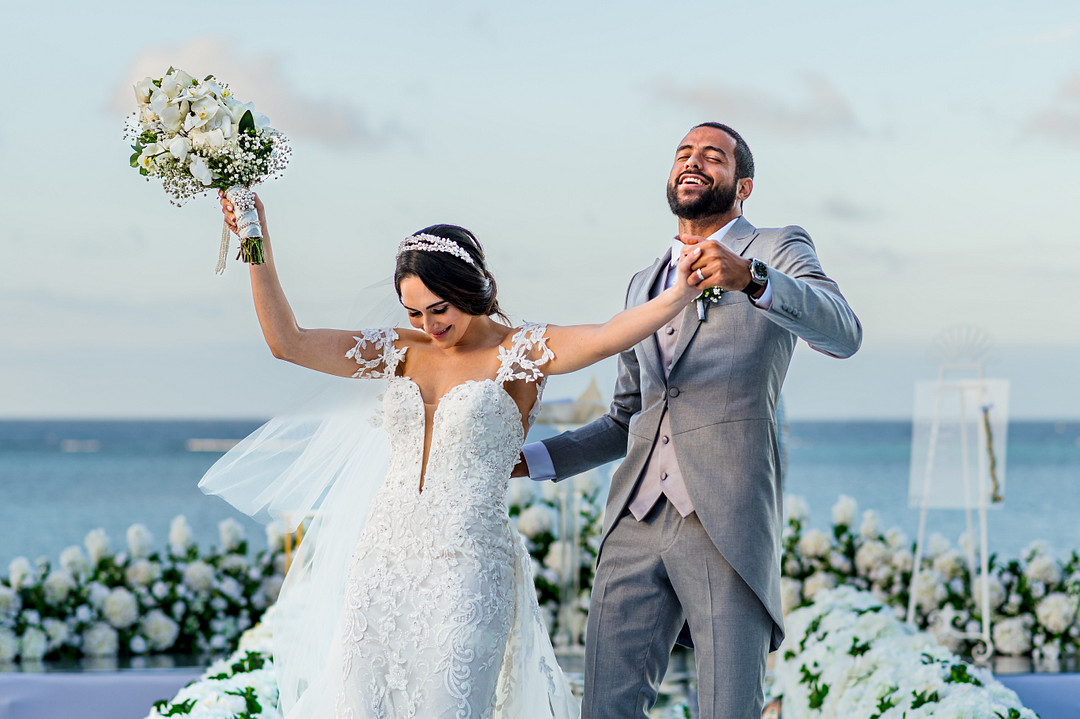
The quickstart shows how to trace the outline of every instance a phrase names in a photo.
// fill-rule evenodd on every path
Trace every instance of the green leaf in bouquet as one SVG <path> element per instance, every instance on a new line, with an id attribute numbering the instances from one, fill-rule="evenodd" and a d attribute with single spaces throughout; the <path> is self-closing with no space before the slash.
<path id="1" fill-rule="evenodd" d="M 238 124 L 239 132 L 251 135 L 255 135 L 255 125 L 252 112 L 248 109 L 241 118 Z"/>
<path id="2" fill-rule="evenodd" d="M 129 160 L 131 167 L 138 167 L 138 160 L 142 153 L 142 148 L 136 148 L 134 153 L 131 155 Z"/>

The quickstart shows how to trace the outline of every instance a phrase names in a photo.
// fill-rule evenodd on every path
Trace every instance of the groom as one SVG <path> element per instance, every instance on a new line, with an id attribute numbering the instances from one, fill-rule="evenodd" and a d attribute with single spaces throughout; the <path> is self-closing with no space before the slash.
<path id="1" fill-rule="evenodd" d="M 626 305 L 643 303 L 674 279 L 673 267 L 685 243 L 705 250 L 695 266 L 709 286 L 723 290 L 716 301 L 699 301 L 655 335 L 620 355 L 618 376 L 609 413 L 582 428 L 527 446 L 523 451 L 532 478 L 558 480 L 626 456 L 611 480 L 587 630 L 585 692 L 582 715 L 586 719 L 644 717 L 653 705 L 674 643 L 691 639 L 696 652 L 700 717 L 761 719 L 766 658 L 783 640 L 780 589 L 782 494 L 775 408 L 794 347 L 800 337 L 816 350 L 835 357 L 850 357 L 861 344 L 861 325 L 834 283 L 822 270 L 810 238 L 802 228 L 758 229 L 742 218 L 742 206 L 753 190 L 754 161 L 746 142 L 731 128 L 715 122 L 695 126 L 678 146 L 666 189 L 670 208 L 678 218 L 679 238 L 654 264 L 631 278 Z"/>

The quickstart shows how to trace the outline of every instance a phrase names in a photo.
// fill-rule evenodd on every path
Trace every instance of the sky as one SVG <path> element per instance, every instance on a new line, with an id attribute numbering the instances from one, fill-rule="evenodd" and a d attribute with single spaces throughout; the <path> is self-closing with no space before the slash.
<path id="1" fill-rule="evenodd" d="M 1080 352 L 1080 213 L 1075 175 L 1080 158 L 1080 6 L 1073 2 L 642 2 L 312 2 L 189 2 L 176 6 L 104 0 L 95 3 L 48 1 L 9 6 L 0 33 L 6 105 L 0 119 L 0 417 L 263 417 L 285 409 L 310 391 L 314 378 L 272 358 L 260 339 L 244 267 L 232 261 L 222 277 L 213 273 L 221 227 L 216 198 L 195 198 L 179 209 L 128 166 L 123 119 L 136 108 L 132 84 L 174 66 L 224 80 L 290 137 L 294 154 L 285 176 L 261 187 L 283 284 L 302 325 L 349 327 L 365 315 L 363 288 L 389 276 L 399 239 L 431 223 L 450 222 L 471 228 L 485 245 L 503 304 L 515 321 L 600 322 L 620 309 L 629 277 L 663 251 L 676 228 L 663 192 L 676 145 L 691 126 L 706 119 L 726 122 L 743 133 L 755 155 L 758 176 L 744 214 L 756 226 L 803 225 L 864 326 L 864 347 L 848 361 L 825 358 L 799 343 L 783 393 L 790 418 L 910 418 L 916 381 L 936 378 L 952 347 L 986 346 L 985 374 L 1010 381 L 1012 417 L 1080 418 L 1080 384 L 1072 379 Z M 609 363 L 551 383 L 547 397 L 573 396 L 594 376 L 607 393 L 615 371 Z"/>

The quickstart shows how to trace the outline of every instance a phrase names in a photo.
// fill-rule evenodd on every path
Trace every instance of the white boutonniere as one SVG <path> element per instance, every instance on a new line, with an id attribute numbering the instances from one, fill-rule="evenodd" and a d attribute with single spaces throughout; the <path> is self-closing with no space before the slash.
<path id="1" fill-rule="evenodd" d="M 706 289 L 696 299 L 698 321 L 702 322 L 706 321 L 706 303 L 718 303 L 724 291 L 719 287 L 711 287 Z"/>

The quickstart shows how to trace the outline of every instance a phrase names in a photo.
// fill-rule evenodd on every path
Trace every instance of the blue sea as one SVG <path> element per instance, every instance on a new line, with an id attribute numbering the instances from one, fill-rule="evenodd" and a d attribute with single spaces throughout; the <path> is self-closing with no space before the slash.
<path id="1" fill-rule="evenodd" d="M 154 535 L 156 547 L 165 547 L 171 518 L 184 514 L 204 548 L 218 543 L 217 523 L 228 516 L 239 519 L 247 529 L 252 550 L 265 547 L 264 529 L 216 498 L 204 497 L 196 487 L 201 476 L 221 455 L 221 441 L 238 440 L 256 428 L 261 420 L 155 421 L 0 421 L 0 576 L 6 575 L 7 564 L 17 556 L 58 558 L 60 551 L 71 544 L 81 544 L 87 532 L 102 526 L 111 537 L 113 550 L 124 550 L 126 528 L 135 523 L 145 524 Z M 855 498 L 861 510 L 874 509 L 879 513 L 882 529 L 897 525 L 913 539 L 918 527 L 918 510 L 907 507 L 911 434 L 911 423 L 890 421 L 812 422 L 791 422 L 788 428 L 785 492 L 802 496 L 811 508 L 810 525 L 827 529 L 832 505 L 842 493 Z M 1011 422 L 1008 430 L 1005 505 L 989 512 L 989 546 L 1002 557 L 1014 557 L 1033 540 L 1046 540 L 1060 556 L 1080 547 L 1080 422 Z M 927 533 L 938 532 L 955 543 L 966 525 L 962 510 L 935 510 L 929 513 Z"/>

